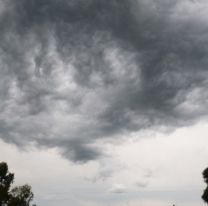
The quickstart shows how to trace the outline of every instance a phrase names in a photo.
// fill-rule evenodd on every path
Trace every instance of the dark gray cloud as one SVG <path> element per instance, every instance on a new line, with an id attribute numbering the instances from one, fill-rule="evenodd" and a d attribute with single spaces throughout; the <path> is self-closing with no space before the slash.
<path id="1" fill-rule="evenodd" d="M 109 1 L 101 0 L 72 0 L 68 1 L 64 0 L 10 0 L 0 2 L 1 6 L 0 13 L 0 74 L 1 78 L 0 87 L 0 137 L 6 141 L 22 146 L 33 143 L 39 146 L 58 147 L 66 157 L 75 161 L 86 161 L 95 159 L 101 155 L 102 151 L 94 146 L 100 138 L 113 138 L 125 133 L 158 126 L 175 127 L 192 124 L 199 119 L 207 116 L 207 89 L 208 85 L 207 60 L 207 38 L 208 25 L 205 19 L 208 6 L 206 2 L 202 0 L 195 2 L 187 0 L 180 1 L 144 0 L 113 0 Z"/>

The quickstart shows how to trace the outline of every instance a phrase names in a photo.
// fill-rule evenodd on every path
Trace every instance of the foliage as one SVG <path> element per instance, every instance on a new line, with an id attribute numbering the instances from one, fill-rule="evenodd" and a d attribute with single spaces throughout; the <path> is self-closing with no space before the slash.
<path id="1" fill-rule="evenodd" d="M 208 168 L 206 168 L 203 172 L 202 174 L 204 179 L 204 181 L 207 185 L 207 186 L 203 193 L 202 198 L 207 204 L 208 202 Z"/>
<path id="2" fill-rule="evenodd" d="M 8 167 L 6 163 L 2 162 L 1 164 L 0 162 L 0 205 L 5 206 L 3 205 L 7 205 L 9 198 L 10 200 L 10 195 L 9 193 L 10 187 L 14 180 L 14 174 L 8 172 Z"/>
<path id="3" fill-rule="evenodd" d="M 15 187 L 11 189 L 11 184 L 13 184 L 14 180 L 14 174 L 9 172 L 8 169 L 7 163 L 3 162 L 1 163 L 0 164 L 0 206 L 29 206 L 31 201 L 33 200 L 34 195 L 33 195 L 31 186 L 27 185 L 19 186 L 20 187 Z"/>
<path id="4" fill-rule="evenodd" d="M 18 205 L 19 206 L 19 205 L 24 206 L 29 206 L 29 204 L 32 200 L 34 195 L 33 194 L 31 190 L 31 187 L 28 185 L 24 185 L 22 186 L 16 187 L 12 189 L 10 193 L 11 195 L 11 197 L 8 203 L 8 206 L 14 206 Z"/>

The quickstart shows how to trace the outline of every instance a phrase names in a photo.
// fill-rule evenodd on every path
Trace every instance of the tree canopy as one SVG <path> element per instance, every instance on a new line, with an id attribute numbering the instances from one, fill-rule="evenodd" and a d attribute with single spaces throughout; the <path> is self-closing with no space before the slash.
<path id="1" fill-rule="evenodd" d="M 208 203 L 208 168 L 206 168 L 203 172 L 202 174 L 204 179 L 204 181 L 207 185 L 207 186 L 204 191 L 202 197 L 203 200 L 207 203 Z"/>
<path id="2" fill-rule="evenodd" d="M 0 165 L 0 206 L 30 206 L 31 201 L 33 200 L 34 194 L 33 194 L 31 186 L 30 186 L 26 184 L 25 185 L 12 188 L 11 187 L 14 181 L 14 174 L 9 172 L 7 163 L 3 162 L 1 162 Z"/>

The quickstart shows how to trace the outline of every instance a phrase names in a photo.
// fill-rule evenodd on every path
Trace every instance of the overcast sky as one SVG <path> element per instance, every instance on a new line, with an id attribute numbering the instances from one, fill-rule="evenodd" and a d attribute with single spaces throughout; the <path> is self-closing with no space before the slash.
<path id="1" fill-rule="evenodd" d="M 208 69 L 208 0 L 0 0 L 0 161 L 6 161 L 16 176 L 15 184 L 31 184 L 35 195 L 35 201 L 38 206 L 139 206 L 161 206 L 169 205 L 196 206 L 204 204 L 200 197 L 205 186 L 201 173 L 208 165 L 208 120 Z"/>

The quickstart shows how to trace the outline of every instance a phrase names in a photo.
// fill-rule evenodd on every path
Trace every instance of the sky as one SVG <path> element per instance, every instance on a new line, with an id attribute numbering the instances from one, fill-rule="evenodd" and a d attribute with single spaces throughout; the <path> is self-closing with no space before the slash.
<path id="1" fill-rule="evenodd" d="M 208 93 L 207 47 L 208 39 L 208 0 L 43 0 L 0 0 L 0 160 L 8 163 L 11 172 L 15 172 L 15 185 L 27 183 L 32 186 L 35 197 L 34 201 L 39 206 L 68 206 L 163 206 L 167 205 L 196 206 L 204 204 L 200 197 L 205 187 L 201 173 L 208 165 L 208 140 L 206 136 L 208 132 Z"/>

